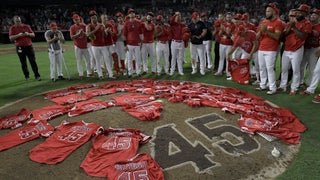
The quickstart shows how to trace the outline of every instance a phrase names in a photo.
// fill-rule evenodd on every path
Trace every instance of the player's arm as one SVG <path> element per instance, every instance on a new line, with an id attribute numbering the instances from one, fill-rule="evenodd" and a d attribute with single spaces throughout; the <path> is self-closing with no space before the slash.
<path id="1" fill-rule="evenodd" d="M 258 47 L 258 41 L 256 40 L 253 41 L 253 46 L 251 52 L 249 54 L 248 60 L 249 58 L 249 60 L 253 58 L 252 57 L 253 53 L 257 51 Z"/>
<path id="2" fill-rule="evenodd" d="M 304 29 L 300 30 L 295 26 L 295 23 L 292 23 L 291 28 L 294 33 L 301 39 L 305 39 L 308 35 L 308 33 L 304 31 L 302 30 Z M 305 28 L 309 28 L 309 27 L 303 27 Z M 310 30 L 312 27 L 310 26 Z"/>
<path id="3" fill-rule="evenodd" d="M 63 33 L 60 31 L 58 31 L 57 35 L 59 40 L 60 40 L 61 43 L 65 43 L 65 39 Z"/>
<path id="4" fill-rule="evenodd" d="M 227 55 L 227 60 L 230 61 L 231 61 L 231 56 L 234 52 L 236 48 L 235 46 L 232 46 Z"/>
<path id="5" fill-rule="evenodd" d="M 59 37 L 55 35 L 51 38 L 49 34 L 49 32 L 48 30 L 45 34 L 45 38 L 48 44 L 50 44 L 60 39 L 57 38 Z"/>
<path id="6" fill-rule="evenodd" d="M 260 31 L 265 33 L 270 37 L 276 40 L 280 40 L 279 39 L 281 35 L 281 31 L 279 30 L 275 30 L 275 32 L 272 32 L 267 29 L 267 25 L 263 24 L 265 25 L 263 25 L 260 27 Z"/>
<path id="7" fill-rule="evenodd" d="M 200 33 L 199 39 L 204 38 L 207 32 L 207 29 L 203 29 L 201 35 Z"/>

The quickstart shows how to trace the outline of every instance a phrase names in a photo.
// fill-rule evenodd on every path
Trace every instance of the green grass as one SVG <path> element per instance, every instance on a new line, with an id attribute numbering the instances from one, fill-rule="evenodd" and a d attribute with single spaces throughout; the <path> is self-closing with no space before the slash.
<path id="1" fill-rule="evenodd" d="M 190 63 L 184 64 L 184 76 L 175 75 L 171 76 L 165 75 L 158 77 L 147 75 L 143 77 L 148 78 L 155 78 L 161 80 L 168 79 L 192 81 L 225 86 L 234 88 L 252 93 L 260 96 L 276 104 L 281 107 L 285 107 L 290 109 L 308 128 L 306 132 L 302 134 L 301 148 L 298 155 L 287 171 L 276 179 L 320 179 L 320 137 L 319 133 L 320 123 L 320 117 L 319 104 L 315 104 L 311 102 L 313 96 L 304 96 L 298 95 L 294 96 L 290 96 L 286 93 L 281 93 L 271 96 L 267 96 L 265 92 L 258 92 L 254 91 L 254 87 L 250 85 L 240 85 L 231 81 L 227 81 L 224 77 L 217 77 L 212 74 L 207 73 L 204 77 L 199 74 L 193 75 L 190 74 L 191 70 Z M 79 80 L 76 68 L 76 64 L 73 50 L 69 50 L 64 53 L 64 57 L 71 75 L 71 80 L 59 81 L 52 83 L 49 77 L 49 61 L 47 52 L 36 52 L 36 56 L 40 74 L 43 80 L 39 82 L 32 78 L 28 81 L 25 81 L 20 67 L 20 63 L 16 54 L 0 55 L 0 106 L 4 106 L 9 103 L 30 96 L 55 89 L 60 89 L 72 85 L 84 83 L 91 83 L 102 82 L 95 78 Z M 0 48 L 14 47 L 11 43 L 10 45 L 1 45 Z M 44 43 L 34 43 L 34 47 L 46 45 Z M 187 62 L 190 62 L 189 56 L 189 52 L 186 52 Z M 116 80 L 122 80 L 126 79 L 124 76 Z M 66 45 L 72 45 L 72 42 L 67 42 Z M 31 75 L 32 75 L 31 67 L 29 67 Z M 316 92 L 319 93 L 319 87 Z M 109 80 L 105 79 L 104 82 Z"/>

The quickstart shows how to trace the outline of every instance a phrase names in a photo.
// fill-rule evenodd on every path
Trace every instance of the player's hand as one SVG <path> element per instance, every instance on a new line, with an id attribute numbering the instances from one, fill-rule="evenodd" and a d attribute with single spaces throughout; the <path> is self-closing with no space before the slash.
<path id="1" fill-rule="evenodd" d="M 261 25 L 260 29 L 262 32 L 266 32 L 267 30 L 267 25 L 263 24 L 264 25 Z"/>

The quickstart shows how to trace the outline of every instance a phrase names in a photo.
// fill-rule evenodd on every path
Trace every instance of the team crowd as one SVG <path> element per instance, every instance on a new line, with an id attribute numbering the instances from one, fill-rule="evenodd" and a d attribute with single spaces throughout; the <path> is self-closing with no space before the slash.
<path id="1" fill-rule="evenodd" d="M 116 21 L 111 18 L 106 14 L 99 14 L 94 10 L 89 11 L 90 21 L 87 25 L 81 16 L 75 13 L 72 17 L 74 23 L 70 28 L 70 36 L 73 41 L 79 78 L 91 77 L 97 74 L 99 79 L 104 79 L 105 74 L 110 78 L 114 79 L 118 76 L 126 75 L 129 79 L 133 76 L 141 76 L 148 73 L 160 76 L 166 74 L 171 76 L 177 73 L 182 76 L 184 75 L 183 65 L 186 61 L 185 52 L 186 48 L 190 48 L 190 54 L 192 69 L 192 74 L 200 73 L 202 75 L 213 72 L 216 77 L 225 75 L 228 80 L 234 79 L 233 68 L 228 66 L 232 63 L 240 65 L 241 60 L 248 60 L 250 67 L 248 71 L 255 79 L 253 84 L 259 86 L 254 90 L 263 91 L 270 95 L 280 92 L 285 92 L 290 88 L 289 95 L 296 95 L 300 87 L 308 87 L 299 94 L 308 95 L 313 94 L 318 86 L 320 75 L 320 61 L 318 61 L 320 54 L 320 10 L 312 8 L 306 4 L 302 4 L 298 8 L 289 10 L 288 21 L 284 21 L 279 18 L 280 13 L 276 3 L 270 3 L 265 6 L 265 18 L 257 24 L 253 24 L 248 13 L 221 13 L 214 22 L 209 21 L 207 13 L 195 11 L 191 15 L 190 22 L 179 12 L 174 12 L 168 20 L 161 15 L 146 11 L 146 16 L 136 15 L 134 9 L 128 9 L 126 13 L 120 12 L 116 13 Z M 22 23 L 19 16 L 14 16 L 14 24 L 9 28 L 9 39 L 15 42 L 25 78 L 29 80 L 29 74 L 26 62 L 26 55 L 29 60 L 36 79 L 41 80 L 37 67 L 31 41 L 35 34 L 29 26 Z M 65 41 L 63 34 L 58 28 L 56 22 L 51 22 L 50 29 L 45 32 L 45 38 L 48 43 L 48 51 L 50 62 L 50 75 L 52 82 L 56 82 L 55 71 L 56 64 L 58 79 L 64 79 L 62 72 L 63 54 L 61 43 Z M 281 73 L 278 86 L 276 75 L 276 60 L 280 55 Z M 320 98 L 318 94 L 312 102 L 320 103 Z M 214 49 L 215 59 L 212 59 L 212 49 Z M 85 69 L 82 66 L 83 57 L 85 61 Z M 211 42 L 215 41 L 213 48 Z"/>

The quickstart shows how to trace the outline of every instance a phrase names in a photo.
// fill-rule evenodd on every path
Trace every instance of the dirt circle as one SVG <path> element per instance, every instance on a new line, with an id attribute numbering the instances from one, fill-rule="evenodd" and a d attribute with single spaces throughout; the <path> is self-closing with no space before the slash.
<path id="1" fill-rule="evenodd" d="M 60 116 L 49 121 L 51 125 L 56 126 L 60 124 L 63 119 L 72 122 L 83 120 L 86 122 L 95 122 L 106 128 L 108 127 L 119 128 L 133 128 L 140 129 L 144 134 L 152 136 L 152 140 L 146 144 L 140 147 L 138 153 L 145 152 L 151 154 L 163 169 L 165 179 L 171 180 L 182 179 L 186 180 L 193 179 L 226 179 L 230 180 L 235 179 L 274 179 L 279 175 L 285 171 L 287 167 L 291 164 L 298 152 L 300 145 L 289 145 L 277 140 L 270 142 L 258 135 L 252 136 L 242 132 L 237 123 L 240 116 L 238 113 L 234 115 L 222 112 L 220 108 L 204 107 L 191 107 L 184 103 L 174 103 L 170 102 L 165 99 L 161 99 L 163 103 L 163 109 L 161 113 L 160 119 L 147 122 L 139 120 L 122 111 L 121 107 L 112 107 L 105 109 L 70 118 L 66 115 Z M 45 140 L 44 138 L 39 138 L 34 140 L 1 152 L 0 155 L 2 162 L 0 166 L 0 174 L 3 179 L 25 179 L 25 177 L 33 177 L 30 179 L 100 179 L 86 175 L 84 171 L 78 168 L 92 145 L 92 141 L 88 142 L 76 150 L 62 162 L 55 165 L 49 165 L 41 164 L 31 161 L 28 156 L 28 151 Z M 15 114 L 22 108 L 27 108 L 31 110 L 56 104 L 45 98 L 42 93 L 10 104 L 1 108 L 0 113 L 2 116 Z M 116 94 L 94 97 L 95 99 L 104 100 L 110 100 L 113 96 L 117 96 L 124 93 L 116 93 Z M 280 157 L 274 157 L 271 153 L 275 146 L 281 152 Z M 3 135 L 13 130 L 1 130 L 0 135 Z M 21 167 L 18 173 L 17 172 L 17 167 Z"/>

